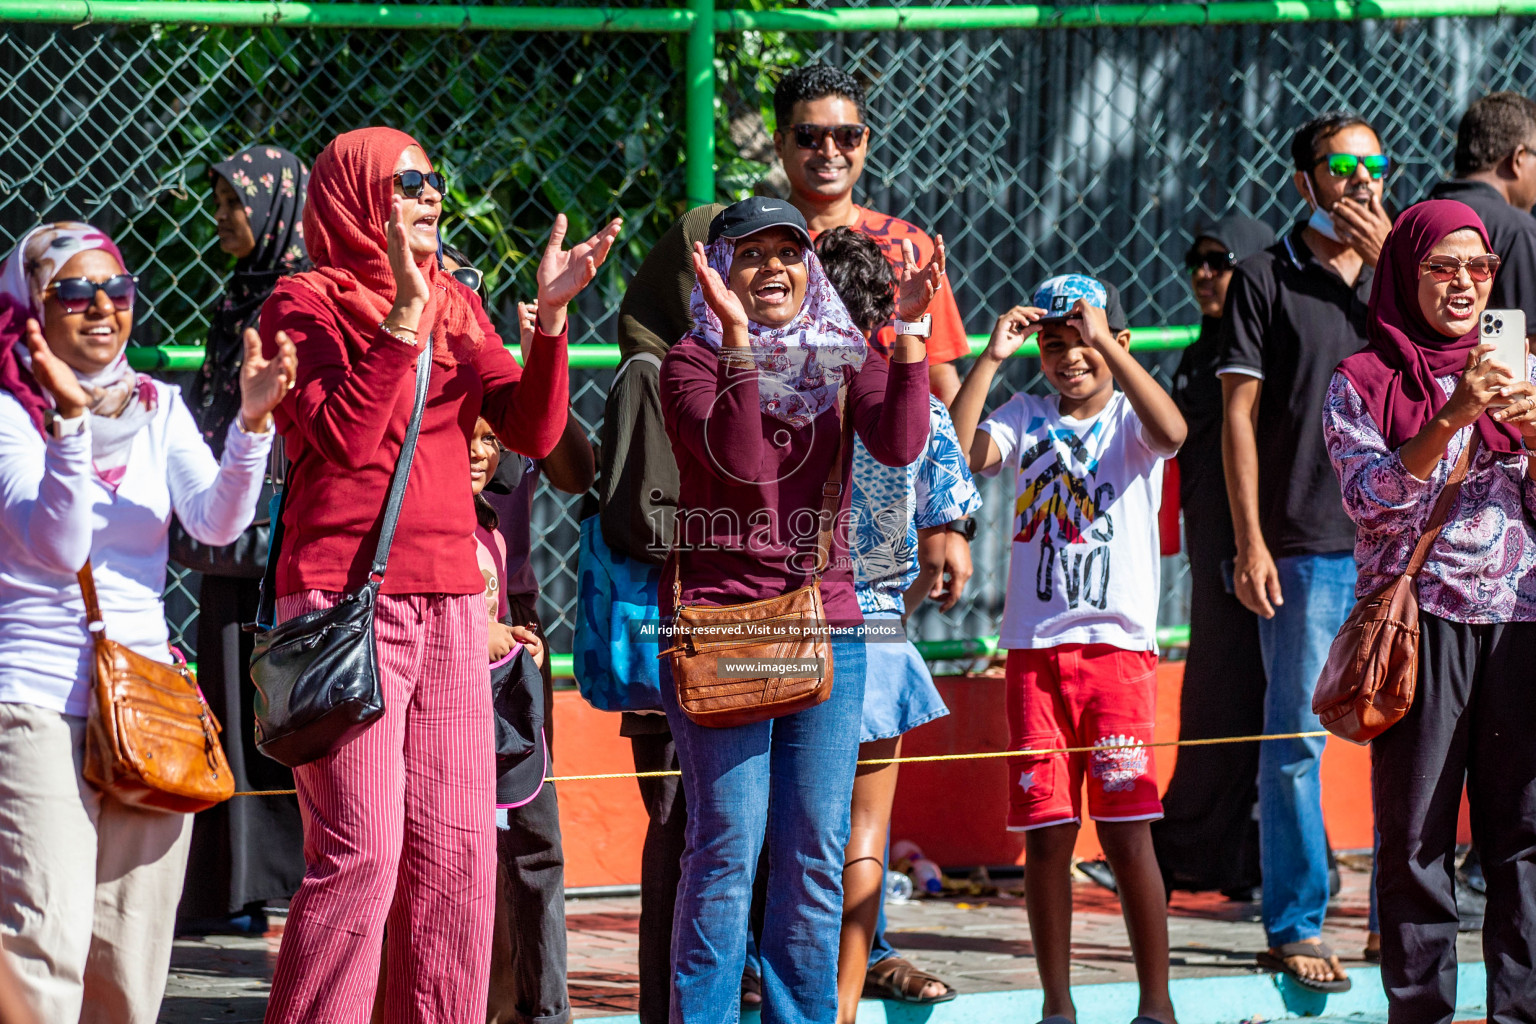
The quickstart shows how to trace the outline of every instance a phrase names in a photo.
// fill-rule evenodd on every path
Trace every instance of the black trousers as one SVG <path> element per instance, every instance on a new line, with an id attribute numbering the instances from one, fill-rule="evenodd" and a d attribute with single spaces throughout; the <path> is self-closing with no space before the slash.
<path id="1" fill-rule="evenodd" d="M 250 904 L 291 897 L 304 876 L 303 832 L 296 796 L 238 797 L 195 815 L 184 888 L 177 915 L 182 918 L 225 918 Z M 255 620 L 260 581 L 202 576 L 197 641 L 199 682 L 211 711 L 224 728 L 220 738 L 238 791 L 294 789 L 292 770 L 261 754 L 255 746 L 253 702 L 255 691 L 247 670 L 255 638 L 240 627 Z"/>
<path id="2" fill-rule="evenodd" d="M 490 1024 L 565 1024 L 571 1016 L 567 985 L 567 947 L 562 843 L 556 787 L 547 782 L 532 802 L 508 811 L 509 828 L 497 832 L 498 871 L 497 898 L 487 1019 Z M 548 658 L 544 667 L 546 740 L 553 760 L 553 693 Z M 514 598 L 512 614 L 543 634 L 532 608 Z"/>
<path id="3" fill-rule="evenodd" d="M 1488 888 L 1482 951 L 1487 972 L 1487 1019 L 1492 1024 L 1536 1022 L 1536 767 L 1536 688 L 1531 681 L 1536 659 L 1536 623 L 1468 625 L 1421 614 L 1420 672 L 1414 704 L 1404 719 L 1373 741 L 1373 790 L 1380 841 L 1377 887 L 1382 933 L 1382 976 L 1393 1024 L 1430 1024 L 1453 1021 L 1456 1002 L 1456 941 L 1458 918 L 1454 894 L 1456 828 L 1463 784 L 1468 792 L 1474 841 L 1480 849 Z"/>
<path id="4" fill-rule="evenodd" d="M 1260 652 L 1256 615 L 1243 606 L 1228 588 L 1222 561 L 1232 558 L 1231 524 L 1223 493 L 1184 507 L 1191 582 L 1190 644 L 1184 672 L 1180 713 L 1180 739 L 1201 739 L 1263 733 L 1266 678 Z M 1244 743 L 1181 748 L 1163 803 L 1164 817 L 1151 825 L 1154 848 L 1168 890 L 1239 890 L 1257 887 L 1261 881 L 1258 820 L 1256 814 L 1259 743 Z M 1219 498 L 1221 508 L 1207 507 Z"/>
<path id="5" fill-rule="evenodd" d="M 641 1024 L 668 1024 L 670 1015 L 671 943 L 676 896 L 681 879 L 680 860 L 684 850 L 687 812 L 680 776 L 637 779 L 649 820 L 642 852 L 638 963 L 639 993 L 638 1016 Z M 630 735 L 636 772 L 677 770 L 678 760 L 672 737 L 662 718 L 660 731 Z"/>

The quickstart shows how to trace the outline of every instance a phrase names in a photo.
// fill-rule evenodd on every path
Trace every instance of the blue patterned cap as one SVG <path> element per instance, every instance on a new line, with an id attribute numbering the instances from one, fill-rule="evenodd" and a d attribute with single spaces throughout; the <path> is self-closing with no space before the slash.
<path id="1" fill-rule="evenodd" d="M 1078 299 L 1084 299 L 1091 305 L 1104 310 L 1111 331 L 1119 331 L 1126 328 L 1126 320 L 1117 289 L 1090 276 L 1079 274 L 1065 274 L 1050 278 L 1040 284 L 1034 292 L 1031 304 L 1047 312 L 1046 321 L 1064 320 Z"/>

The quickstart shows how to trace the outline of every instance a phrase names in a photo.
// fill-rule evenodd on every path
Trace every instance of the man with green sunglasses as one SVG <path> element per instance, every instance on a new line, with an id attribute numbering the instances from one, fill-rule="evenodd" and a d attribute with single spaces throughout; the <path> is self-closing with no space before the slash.
<path id="1" fill-rule="evenodd" d="M 1382 203 L 1389 164 L 1375 130 L 1355 113 L 1335 111 L 1312 118 L 1293 137 L 1294 186 L 1310 209 L 1278 243 L 1240 262 L 1232 274 L 1219 340 L 1218 372 L 1223 388 L 1223 462 L 1236 542 L 1231 584 L 1238 601 L 1258 616 L 1260 657 L 1265 669 L 1264 733 L 1310 733 L 1320 728 L 1310 700 L 1330 643 L 1355 601 L 1354 525 L 1345 513 L 1322 433 L 1322 411 L 1334 366 L 1364 346 L 1372 273 L 1392 223 Z M 1351 984 L 1335 953 L 1320 940 L 1330 890 L 1328 844 L 1321 809 L 1320 738 L 1270 740 L 1260 746 L 1258 779 L 1263 918 L 1269 947 L 1256 955 L 1259 965 L 1288 974 L 1300 986 L 1318 992 L 1343 992 Z"/>

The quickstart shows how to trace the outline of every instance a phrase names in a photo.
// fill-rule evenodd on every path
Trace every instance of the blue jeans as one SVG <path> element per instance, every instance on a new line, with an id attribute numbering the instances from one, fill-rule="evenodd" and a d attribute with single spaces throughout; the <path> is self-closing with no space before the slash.
<path id="1" fill-rule="evenodd" d="M 1316 738 L 1261 742 L 1258 783 L 1263 891 L 1262 918 L 1271 946 L 1319 937 L 1329 897 L 1327 843 L 1322 811 L 1319 767 L 1325 739 Z M 1334 637 L 1355 603 L 1356 566 L 1351 552 L 1276 558 L 1283 601 L 1272 619 L 1258 619 L 1260 647 L 1268 682 L 1265 699 L 1264 732 L 1268 734 L 1317 731 L 1321 723 L 1311 710 L 1312 694 Z"/>
<path id="2" fill-rule="evenodd" d="M 679 709 L 668 660 L 662 662 L 661 694 L 679 757 L 689 812 L 672 941 L 673 978 L 671 1019 L 676 1024 L 735 1024 L 740 1018 L 739 984 L 745 963 L 753 877 L 766 832 L 770 865 L 761 950 L 762 1024 L 834 1024 L 837 1012 L 837 955 L 842 913 L 842 874 L 862 716 L 865 662 L 863 641 L 832 641 L 834 679 L 831 698 L 815 707 L 771 721 L 731 729 L 696 726 Z"/>

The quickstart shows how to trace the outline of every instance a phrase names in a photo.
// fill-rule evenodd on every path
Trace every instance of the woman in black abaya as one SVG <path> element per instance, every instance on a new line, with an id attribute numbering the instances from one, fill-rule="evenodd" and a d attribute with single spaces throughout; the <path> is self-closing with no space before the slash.
<path id="1" fill-rule="evenodd" d="M 239 410 L 243 331 L 256 326 L 261 307 L 281 277 L 308 269 L 301 224 L 307 169 L 295 155 L 275 146 L 257 144 L 211 167 L 219 247 L 237 259 L 234 271 L 212 314 L 203 365 L 189 392 L 189 405 L 205 438 L 217 457 L 230 422 Z M 265 932 L 263 907 L 268 901 L 290 897 L 304 875 L 303 834 L 295 796 L 239 797 L 197 815 L 179 916 L 182 932 L 237 931 Z M 238 791 L 294 789 L 292 771 L 256 751 L 253 734 L 252 687 L 247 668 L 254 638 L 240 627 L 255 620 L 263 561 L 246 558 L 226 575 L 203 568 L 197 638 L 199 681 L 211 709 L 224 726 L 222 738 Z M 206 562 L 203 551 L 181 550 L 173 528 L 172 559 L 187 563 Z M 268 518 L 265 504 L 256 511 L 258 521 Z"/>
<path id="2" fill-rule="evenodd" d="M 1181 740 L 1262 733 L 1266 681 L 1260 658 L 1256 619 L 1232 594 L 1232 562 L 1235 546 L 1221 453 L 1222 391 L 1217 374 L 1218 330 L 1234 263 L 1275 243 L 1272 229 L 1246 216 L 1233 215 L 1199 229 L 1186 259 L 1192 291 L 1203 312 L 1199 339 L 1185 351 L 1176 373 L 1173 396 L 1189 427 L 1188 439 L 1178 455 L 1179 489 L 1191 575 L 1191 633 L 1181 701 Z M 1180 748 L 1172 781 L 1163 799 L 1165 817 L 1152 825 L 1154 844 L 1168 890 L 1217 890 L 1245 900 L 1260 883 L 1258 822 L 1255 816 L 1258 745 L 1250 743 Z"/>

